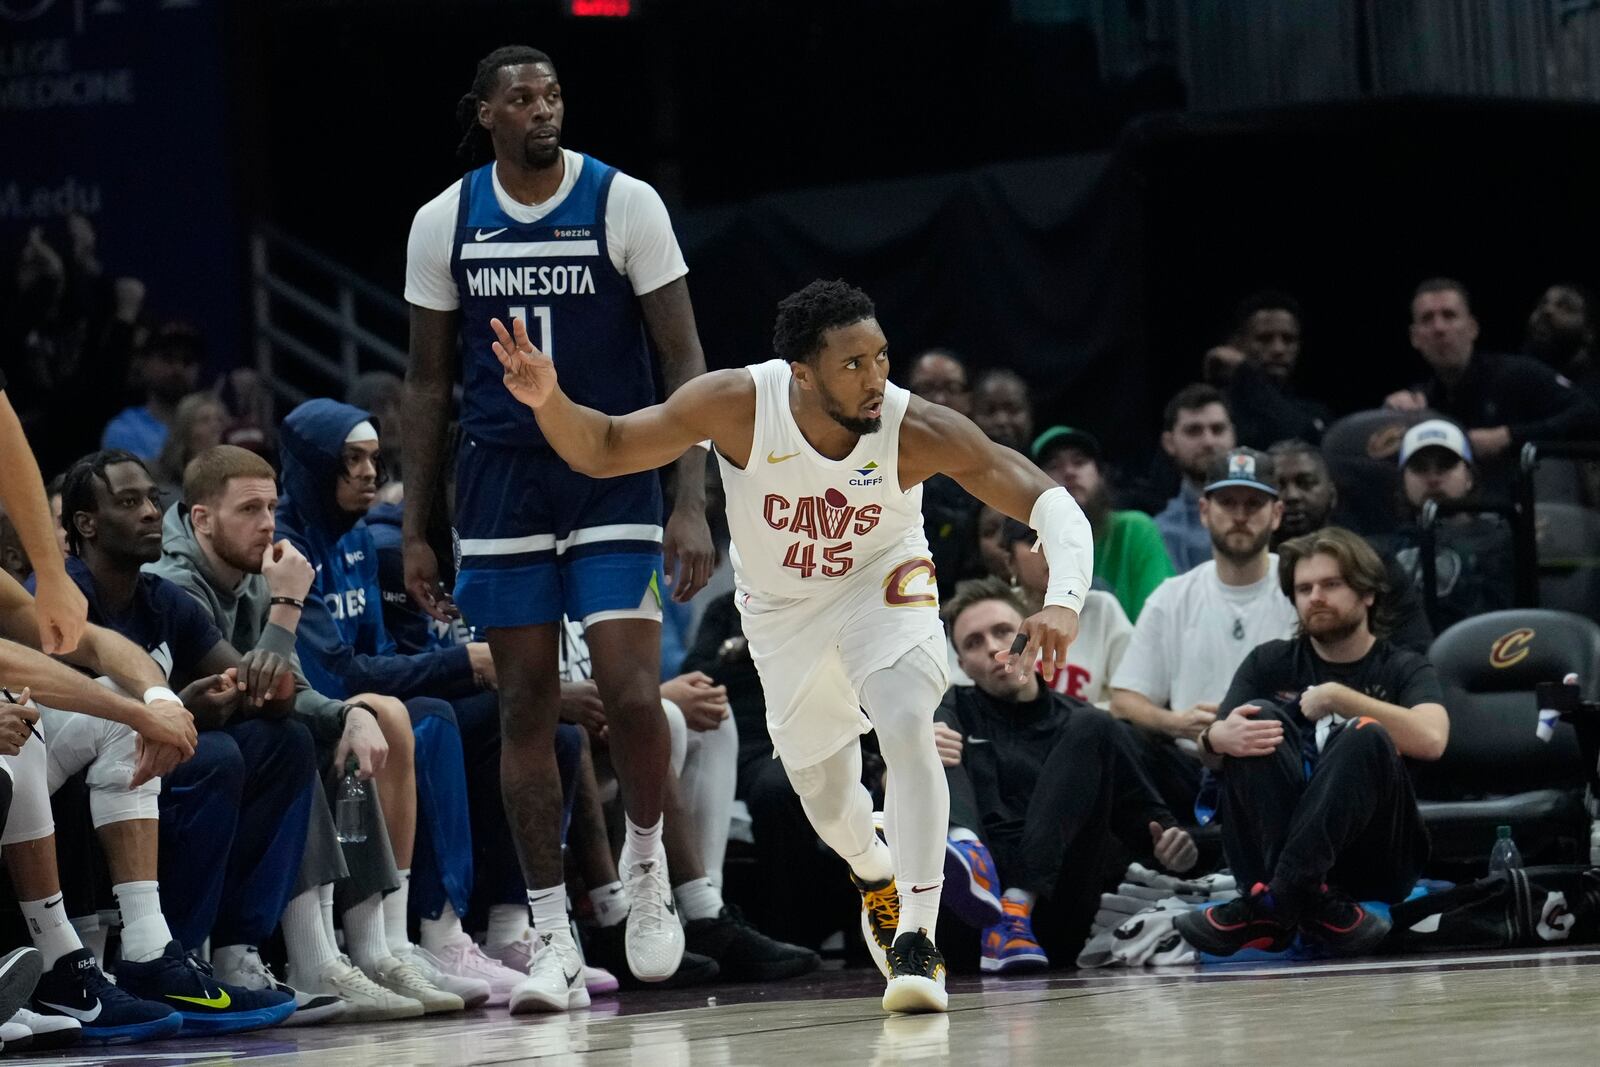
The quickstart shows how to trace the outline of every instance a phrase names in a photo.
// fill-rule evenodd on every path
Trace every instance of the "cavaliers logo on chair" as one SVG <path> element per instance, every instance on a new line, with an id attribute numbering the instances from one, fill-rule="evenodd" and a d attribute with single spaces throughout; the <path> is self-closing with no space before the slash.
<path id="1" fill-rule="evenodd" d="M 1529 646 L 1536 633 L 1532 628 L 1522 627 L 1509 632 L 1496 639 L 1491 646 L 1489 659 L 1491 666 L 1497 669 L 1508 668 L 1520 662 L 1528 656 L 1530 651 Z"/>

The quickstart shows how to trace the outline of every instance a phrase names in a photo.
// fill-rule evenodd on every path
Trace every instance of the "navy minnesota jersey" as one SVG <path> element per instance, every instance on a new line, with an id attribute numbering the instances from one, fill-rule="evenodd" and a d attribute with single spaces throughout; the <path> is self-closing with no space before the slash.
<path id="1" fill-rule="evenodd" d="M 576 402 L 610 414 L 622 414 L 650 405 L 655 399 L 650 356 L 639 304 L 627 278 L 614 266 L 608 253 L 604 216 L 616 169 L 585 155 L 580 173 L 563 203 L 534 223 L 521 223 L 504 213 L 493 190 L 492 162 L 463 176 L 450 269 L 459 290 L 463 372 L 462 429 L 469 438 L 498 445 L 547 447 L 531 410 L 515 399 L 503 385 L 503 370 L 492 349 L 491 318 L 522 318 L 531 341 L 554 360 L 563 390 Z"/>

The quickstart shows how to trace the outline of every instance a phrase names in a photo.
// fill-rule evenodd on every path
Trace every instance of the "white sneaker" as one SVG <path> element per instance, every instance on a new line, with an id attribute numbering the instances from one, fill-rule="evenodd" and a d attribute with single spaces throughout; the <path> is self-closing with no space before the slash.
<path id="1" fill-rule="evenodd" d="M 454 939 L 442 946 L 434 958 L 440 970 L 458 977 L 476 979 L 487 983 L 490 994 L 485 1003 L 489 1006 L 504 1006 L 508 1001 L 511 993 L 527 976 L 531 955 L 523 957 L 522 967 L 518 968 L 487 953 L 467 936 Z"/>
<path id="2" fill-rule="evenodd" d="M 569 934 L 561 932 L 535 934 L 535 948 L 528 976 L 520 983 L 510 996 L 510 1013 L 515 1014 L 539 1012 L 556 1012 L 588 1007 L 591 999 L 583 981 L 583 964 L 579 953 Z"/>
<path id="3" fill-rule="evenodd" d="M 296 1011 L 280 1025 L 287 1027 L 318 1025 L 337 1021 L 345 1015 L 350 1005 L 337 995 L 298 990 L 278 980 L 255 949 L 251 948 L 239 956 L 236 964 L 229 969 L 216 971 L 216 977 L 223 982 L 253 990 L 274 990 L 292 995 L 295 999 Z"/>
<path id="4" fill-rule="evenodd" d="M 423 1005 L 427 1014 L 458 1012 L 465 1009 L 465 1003 L 460 996 L 446 991 L 433 984 L 411 959 L 400 959 L 392 956 L 378 963 L 371 976 L 377 983 L 395 994 L 417 1001 Z"/>
<path id="5" fill-rule="evenodd" d="M 516 972 L 519 980 L 526 975 L 531 966 L 535 941 L 531 927 L 517 940 L 492 948 L 484 947 L 483 952 L 509 970 Z M 620 986 L 618 980 L 609 970 L 588 963 L 574 925 L 573 939 L 583 963 L 583 978 L 585 987 L 591 996 L 602 995 L 616 992 Z"/>
<path id="6" fill-rule="evenodd" d="M 424 1005 L 419 1001 L 394 993 L 375 982 L 353 964 L 347 956 L 340 955 L 323 967 L 320 974 L 317 992 L 336 995 L 349 1004 L 342 1021 L 351 1022 L 368 1022 L 420 1017 L 425 1013 Z"/>
<path id="7" fill-rule="evenodd" d="M 32 1031 L 25 1024 L 16 1021 L 13 1019 L 0 1024 L 0 1051 L 17 1052 L 25 1050 L 31 1047 L 33 1036 Z"/>
<path id="8" fill-rule="evenodd" d="M 26 1026 L 33 1037 L 28 1047 L 35 1052 L 64 1048 L 78 1044 L 82 1038 L 82 1026 L 78 1020 L 63 1015 L 44 1015 L 24 1008 L 18 1010 L 9 1022 Z"/>
<path id="9" fill-rule="evenodd" d="M 412 945 L 409 952 L 402 958 L 416 967 L 430 984 L 461 999 L 468 1010 L 474 1009 L 490 1001 L 492 994 L 491 984 L 483 978 L 465 975 L 446 965 L 443 960 L 418 945 Z M 468 946 L 473 943 L 467 938 Z"/>
<path id="10" fill-rule="evenodd" d="M 676 972 L 685 950 L 685 934 L 677 913 L 665 860 L 659 856 L 627 866 L 623 873 L 623 880 L 630 902 L 630 911 L 626 920 L 625 954 L 629 968 L 638 980 L 649 982 L 666 980 Z"/>

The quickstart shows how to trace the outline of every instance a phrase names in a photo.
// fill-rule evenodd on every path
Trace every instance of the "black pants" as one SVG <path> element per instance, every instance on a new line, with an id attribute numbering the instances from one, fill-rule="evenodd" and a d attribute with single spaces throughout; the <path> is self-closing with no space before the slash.
<path id="1" fill-rule="evenodd" d="M 1428 834 L 1419 814 L 1409 774 L 1387 731 L 1372 719 L 1352 720 L 1329 738 L 1308 781 L 1303 764 L 1300 727 L 1275 702 L 1255 698 L 1260 720 L 1275 718 L 1284 723 L 1284 741 L 1270 756 L 1225 759 L 1222 771 L 1221 822 L 1225 853 L 1241 887 L 1266 882 L 1280 901 L 1303 901 L 1325 883 L 1359 900 L 1398 902 L 1410 893 L 1429 855 Z"/>
<path id="2" fill-rule="evenodd" d="M 1144 772 L 1156 789 L 1166 807 L 1174 814 L 1182 825 L 1193 826 L 1196 822 L 1194 807 L 1201 783 L 1202 765 L 1194 753 L 1179 746 L 1173 738 L 1146 730 L 1124 721 L 1122 725 Z"/>
<path id="3" fill-rule="evenodd" d="M 1095 707 L 1075 707 L 1045 760 L 1020 828 L 986 819 L 965 767 L 946 768 L 951 790 L 951 822 L 980 832 L 994 857 L 1003 888 L 1023 888 L 1039 895 L 1033 928 L 1047 954 L 1063 963 L 1076 955 L 1107 883 L 1113 884 L 1131 858 L 1151 859 L 1152 845 L 1149 822 L 1171 827 L 1176 822 L 1141 766 L 1133 738 L 1116 719 Z M 984 758 L 982 748 L 973 748 L 971 758 Z"/>
<path id="4" fill-rule="evenodd" d="M 850 882 L 848 865 L 817 838 L 780 761 L 771 757 L 770 747 L 763 752 L 741 753 L 735 796 L 744 800 L 750 813 L 759 891 L 746 902 L 750 918 L 762 931 L 777 939 L 814 948 L 835 931 L 845 929 L 847 944 L 859 918 L 860 898 Z"/>

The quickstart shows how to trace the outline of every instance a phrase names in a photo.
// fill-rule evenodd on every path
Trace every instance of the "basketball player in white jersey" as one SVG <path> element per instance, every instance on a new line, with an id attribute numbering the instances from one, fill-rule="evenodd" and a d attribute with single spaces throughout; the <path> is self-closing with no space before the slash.
<path id="1" fill-rule="evenodd" d="M 575 471 L 595 479 L 660 468 L 709 438 L 721 462 L 743 627 L 766 694 L 773 744 L 818 835 L 848 862 L 864 899 L 863 925 L 868 945 L 888 981 L 882 1007 L 890 1011 L 945 1011 L 945 964 L 932 939 L 939 903 L 949 799 L 932 734 L 932 717 L 947 685 L 945 642 L 920 511 L 922 481 L 936 473 L 948 474 L 977 498 L 1036 529 L 1052 575 L 1042 611 L 1025 621 L 1026 647 L 1008 657 L 1015 670 L 1030 669 L 1041 655 L 1047 677 L 1064 664 L 1093 567 L 1090 525 L 1072 497 L 1019 453 L 991 442 L 966 417 L 915 397 L 888 381 L 887 345 L 868 296 L 842 282 L 817 281 L 780 302 L 774 342 L 779 359 L 741 369 L 710 372 L 685 384 L 661 404 L 614 417 L 574 403 L 561 391 L 553 362 L 531 345 L 523 321 L 491 322 L 507 389 L 532 410 L 546 439 Z M 869 794 L 861 785 L 860 734 L 875 728 L 887 767 L 886 844 L 874 832 Z"/>

